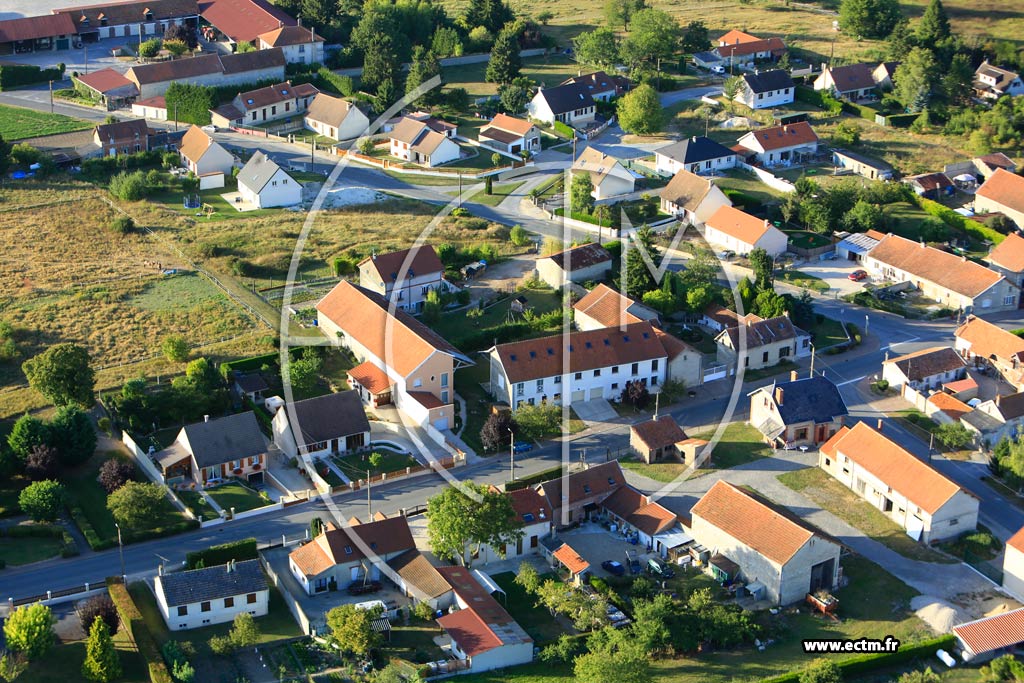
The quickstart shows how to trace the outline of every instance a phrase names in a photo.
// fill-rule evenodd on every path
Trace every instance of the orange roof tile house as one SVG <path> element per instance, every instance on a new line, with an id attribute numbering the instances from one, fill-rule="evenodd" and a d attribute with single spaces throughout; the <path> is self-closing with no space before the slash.
<path id="1" fill-rule="evenodd" d="M 878 429 L 862 421 L 851 428 L 845 427 L 820 448 L 819 464 L 821 468 L 902 527 L 914 538 L 926 543 L 954 537 L 976 528 L 979 508 L 978 498 L 887 437 L 882 431 L 880 420 Z"/>
<path id="2" fill-rule="evenodd" d="M 1020 390 L 1024 387 L 1024 340 L 1016 335 L 976 316 L 969 316 L 966 320 L 955 332 L 955 350 L 976 368 L 990 367 L 996 370 L 1004 380 Z"/>
<path id="3" fill-rule="evenodd" d="M 518 154 L 524 151 L 533 153 L 541 151 L 541 134 L 539 129 L 529 121 L 499 113 L 490 122 L 480 129 L 478 136 L 480 144 L 510 154 Z"/>
<path id="4" fill-rule="evenodd" d="M 757 218 L 731 206 L 721 206 L 705 223 L 705 239 L 711 244 L 727 250 L 731 250 L 739 254 L 747 254 L 756 248 L 763 248 L 771 256 L 775 257 L 785 252 L 788 246 L 788 236 L 766 220 Z"/>
<path id="5" fill-rule="evenodd" d="M 839 570 L 840 543 L 789 511 L 756 494 L 723 481 L 719 481 L 693 506 L 691 533 L 696 541 L 727 562 L 711 563 L 710 573 L 721 581 L 744 581 L 749 590 L 761 599 L 784 605 L 804 600 L 806 595 L 821 589 L 830 591 L 836 586 Z M 716 566 L 731 566 L 738 568 L 738 576 L 725 577 L 716 571 Z"/>
<path id="6" fill-rule="evenodd" d="M 1024 238 L 1017 233 L 1011 233 L 988 254 L 987 261 L 991 269 L 1001 274 L 1018 287 L 1024 286 Z"/>
<path id="7" fill-rule="evenodd" d="M 1014 222 L 1018 228 L 1024 227 L 1024 177 L 1014 174 L 1007 170 L 999 168 L 979 187 L 975 195 L 974 206 L 976 213 L 1001 213 Z"/>

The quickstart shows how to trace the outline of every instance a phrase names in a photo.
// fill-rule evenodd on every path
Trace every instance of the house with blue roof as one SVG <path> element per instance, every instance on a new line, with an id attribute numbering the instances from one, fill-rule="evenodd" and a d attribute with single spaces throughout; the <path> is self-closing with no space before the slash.
<path id="1" fill-rule="evenodd" d="M 767 443 L 777 448 L 818 447 L 841 429 L 848 414 L 848 409 L 836 385 L 823 377 L 798 378 L 797 372 L 793 371 L 789 382 L 777 382 L 750 392 L 750 424 L 761 432 Z"/>

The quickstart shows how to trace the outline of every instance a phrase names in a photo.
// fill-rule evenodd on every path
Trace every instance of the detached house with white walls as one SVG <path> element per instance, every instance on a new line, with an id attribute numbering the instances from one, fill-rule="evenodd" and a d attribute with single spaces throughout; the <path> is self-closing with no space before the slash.
<path id="1" fill-rule="evenodd" d="M 682 223 L 692 225 L 703 225 L 721 206 L 731 206 L 731 201 L 713 181 L 686 170 L 679 170 L 659 193 L 661 210 L 674 216 Z"/>
<path id="2" fill-rule="evenodd" d="M 370 445 L 370 427 L 358 391 L 348 390 L 302 400 L 280 407 L 274 416 L 272 423 L 274 442 L 286 456 L 291 458 L 307 455 L 313 458 L 345 454 L 361 451 Z"/>
<path id="3" fill-rule="evenodd" d="M 915 539 L 927 543 L 956 537 L 977 527 L 979 499 L 883 434 L 881 419 L 877 429 L 864 422 L 842 429 L 819 450 L 819 467 L 853 491 L 903 528 Z"/>
<path id="4" fill-rule="evenodd" d="M 874 74 L 874 64 L 859 63 L 844 66 L 830 67 L 826 66 L 812 84 L 815 91 L 827 91 L 837 97 L 855 101 L 866 98 L 876 92 L 877 85 Z"/>
<path id="5" fill-rule="evenodd" d="M 745 369 L 758 369 L 775 365 L 781 362 L 809 356 L 811 352 L 810 335 L 793 324 L 788 314 L 768 319 L 763 319 L 753 314 L 746 314 L 737 326 L 726 328 L 716 336 L 718 362 L 738 368 L 741 364 Z M 746 352 L 740 354 L 742 336 L 746 337 Z"/>
<path id="6" fill-rule="evenodd" d="M 975 94 L 978 98 L 995 100 L 1004 95 L 1016 96 L 1024 94 L 1024 83 L 1018 73 L 1001 68 L 991 64 L 986 60 L 976 69 L 973 86 Z"/>
<path id="7" fill-rule="evenodd" d="M 808 121 L 753 130 L 739 138 L 738 145 L 752 152 L 754 161 L 767 167 L 786 165 L 803 160 L 816 154 L 820 140 Z"/>
<path id="8" fill-rule="evenodd" d="M 259 50 L 281 48 L 283 52 L 287 63 L 314 64 L 324 64 L 324 38 L 318 35 L 313 29 L 299 26 L 282 26 L 271 31 L 260 34 L 257 38 L 257 46 Z"/>
<path id="9" fill-rule="evenodd" d="M 974 201 L 974 208 L 976 213 L 1001 213 L 1015 223 L 1018 228 L 1024 228 L 1024 177 L 1001 168 L 994 171 L 976 191 Z"/>
<path id="10" fill-rule="evenodd" d="M 737 158 L 736 152 L 704 136 L 694 136 L 655 150 L 657 172 L 663 174 L 675 174 L 683 169 L 695 174 L 714 174 L 719 171 L 735 167 Z"/>
<path id="11" fill-rule="evenodd" d="M 355 103 L 323 93 L 319 93 L 310 104 L 304 120 L 304 124 L 306 128 L 331 139 L 340 141 L 353 139 L 367 132 L 369 125 L 369 118 Z"/>
<path id="12" fill-rule="evenodd" d="M 435 167 L 459 159 L 461 152 L 459 145 L 454 141 L 455 126 L 435 118 L 416 118 L 404 115 L 395 125 L 389 133 L 391 155 L 403 160 L 428 167 Z"/>
<path id="13" fill-rule="evenodd" d="M 234 156 L 229 152 L 198 126 L 194 125 L 183 136 L 178 152 L 183 166 L 200 179 L 200 189 L 224 187 L 226 175 L 230 175 L 234 164 Z"/>
<path id="14" fill-rule="evenodd" d="M 938 390 L 944 384 L 965 378 L 967 374 L 965 362 L 953 347 L 932 347 L 885 360 L 882 365 L 882 378 L 893 388 L 901 388 L 906 386 L 916 391 Z"/>
<path id="15" fill-rule="evenodd" d="M 769 256 L 777 257 L 788 249 L 788 236 L 765 219 L 759 219 L 731 206 L 722 205 L 707 220 L 704 227 L 704 237 L 709 244 L 741 254 L 748 254 L 756 248 L 764 249 Z"/>
<path id="16" fill-rule="evenodd" d="M 358 384 L 351 385 L 368 403 L 385 391 L 392 403 L 417 425 L 430 427 L 439 432 L 450 429 L 454 423 L 454 370 L 474 364 L 472 360 L 421 322 L 401 309 L 393 310 L 388 300 L 376 292 L 342 281 L 317 304 L 318 327 L 329 339 L 353 353 L 359 364 L 349 372 L 349 378 L 366 375 L 372 388 Z M 431 436 L 436 439 L 442 437 L 438 432 Z"/>
<path id="17" fill-rule="evenodd" d="M 1019 600 L 1024 600 L 1024 528 L 1016 532 L 1005 544 L 1003 567 L 1003 576 L 1002 587 Z"/>
<path id="18" fill-rule="evenodd" d="M 230 561 L 225 565 L 157 575 L 153 581 L 153 590 L 159 610 L 169 630 L 178 631 L 232 622 L 238 614 L 249 614 L 254 617 L 266 616 L 269 611 L 269 586 L 258 559 L 241 561 Z"/>
<path id="19" fill-rule="evenodd" d="M 540 87 L 526 107 L 530 119 L 553 125 L 556 121 L 574 128 L 585 128 L 596 120 L 596 104 L 589 88 L 584 83 L 570 83 L 549 88 Z"/>
<path id="20" fill-rule="evenodd" d="M 512 505 L 515 521 L 520 527 L 516 539 L 505 545 L 501 552 L 487 544 L 481 546 L 479 554 L 474 563 L 487 563 L 523 557 L 541 552 L 541 541 L 551 535 L 552 521 L 552 509 L 546 498 L 535 488 L 528 487 L 503 493 Z M 500 489 L 492 486 L 490 490 L 501 493 Z"/>
<path id="21" fill-rule="evenodd" d="M 741 76 L 742 84 L 734 99 L 752 109 L 759 109 L 772 108 L 793 103 L 795 96 L 795 85 L 788 72 L 779 69 L 762 72 L 745 73 Z"/>
<path id="22" fill-rule="evenodd" d="M 496 150 L 512 154 L 518 154 L 525 152 L 535 153 L 541 151 L 541 134 L 539 128 L 529 121 L 499 113 L 487 124 L 481 128 L 478 134 L 478 139 L 481 144 Z"/>
<path id="23" fill-rule="evenodd" d="M 252 410 L 183 426 L 172 444 L 154 456 L 165 480 L 180 478 L 186 481 L 191 480 L 202 486 L 215 485 L 233 477 L 254 483 L 262 483 L 268 449 L 267 442 Z"/>
<path id="24" fill-rule="evenodd" d="M 358 264 L 360 286 L 381 295 L 400 309 L 415 312 L 421 311 L 430 291 L 435 290 L 444 293 L 453 287 L 444 279 L 444 267 L 432 245 L 426 244 L 416 247 L 367 257 Z"/>
<path id="25" fill-rule="evenodd" d="M 632 193 L 635 188 L 635 176 L 616 159 L 592 147 L 588 147 L 579 156 L 570 168 L 573 175 L 584 173 L 589 174 L 593 188 L 591 194 L 595 200 L 601 201 L 621 195 Z"/>
<path id="26" fill-rule="evenodd" d="M 972 315 L 967 317 L 964 323 L 954 331 L 954 348 L 974 368 L 991 368 L 1001 376 L 1003 380 L 1015 387 L 1018 391 L 1024 389 L 1024 340 L 1011 332 L 985 320 Z"/>
<path id="27" fill-rule="evenodd" d="M 505 402 L 515 411 L 521 405 L 561 404 L 568 396 L 574 403 L 597 399 L 617 400 L 629 383 L 638 382 L 655 394 L 665 382 L 669 356 L 660 338 L 650 323 L 640 322 L 625 326 L 570 333 L 568 340 L 555 336 L 497 345 L 488 350 L 490 366 L 490 389 L 499 402 Z M 568 368 L 563 365 L 565 341 L 568 345 Z"/>
<path id="28" fill-rule="evenodd" d="M 256 151 L 238 174 L 237 179 L 238 190 L 243 200 L 258 208 L 294 206 L 302 201 L 302 185 L 286 172 L 275 162 L 268 157 L 261 151 Z"/>
<path id="29" fill-rule="evenodd" d="M 289 82 L 284 82 L 254 90 L 238 93 L 231 102 L 211 110 L 211 121 L 216 127 L 225 128 L 241 125 L 253 126 L 275 121 L 289 121 L 302 116 L 319 92 L 317 88 L 310 84 L 293 85 Z"/>

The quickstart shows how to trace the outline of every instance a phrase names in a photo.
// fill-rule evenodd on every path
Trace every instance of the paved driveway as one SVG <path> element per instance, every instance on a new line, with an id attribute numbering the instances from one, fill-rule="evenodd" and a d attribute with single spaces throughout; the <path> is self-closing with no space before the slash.
<path id="1" fill-rule="evenodd" d="M 863 284 L 870 281 L 870 278 L 860 282 L 849 281 L 848 275 L 854 271 L 863 268 L 859 263 L 843 259 L 822 261 L 818 260 L 807 261 L 796 266 L 796 270 L 819 278 L 827 282 L 830 288 L 829 295 L 835 295 L 837 289 L 840 296 L 863 290 Z"/>
<path id="2" fill-rule="evenodd" d="M 600 423 L 613 421 L 618 415 L 613 406 L 606 399 L 593 399 L 583 402 L 574 402 L 572 406 L 579 418 L 588 423 Z"/>

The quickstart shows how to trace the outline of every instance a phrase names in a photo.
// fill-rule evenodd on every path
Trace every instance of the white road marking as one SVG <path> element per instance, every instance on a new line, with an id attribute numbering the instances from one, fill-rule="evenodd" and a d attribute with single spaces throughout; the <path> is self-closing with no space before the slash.
<path id="1" fill-rule="evenodd" d="M 836 386 L 843 386 L 861 381 L 867 377 L 866 375 L 860 377 L 842 382 L 837 384 Z"/>

